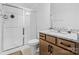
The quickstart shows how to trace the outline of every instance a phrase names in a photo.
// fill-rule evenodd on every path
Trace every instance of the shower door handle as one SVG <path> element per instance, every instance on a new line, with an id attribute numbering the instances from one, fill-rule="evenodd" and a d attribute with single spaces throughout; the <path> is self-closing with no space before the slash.
<path id="1" fill-rule="evenodd" d="M 23 27 L 23 36 L 25 31 Z"/>

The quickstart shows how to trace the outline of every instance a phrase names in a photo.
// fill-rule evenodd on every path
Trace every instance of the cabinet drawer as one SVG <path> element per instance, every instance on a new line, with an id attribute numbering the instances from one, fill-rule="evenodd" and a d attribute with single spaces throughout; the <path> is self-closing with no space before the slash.
<path id="1" fill-rule="evenodd" d="M 44 33 L 40 33 L 40 35 L 39 33 L 40 39 L 44 39 L 45 41 L 45 34 Z"/>
<path id="2" fill-rule="evenodd" d="M 53 53 L 51 54 L 58 55 L 74 55 L 74 53 L 68 51 L 63 49 L 63 48 L 58 47 L 54 45 L 52 45 L 53 49 Z"/>
<path id="3" fill-rule="evenodd" d="M 66 49 L 71 50 L 69 51 L 75 52 L 75 43 L 73 42 L 67 41 L 63 39 L 57 39 L 57 45 Z"/>
<path id="4" fill-rule="evenodd" d="M 48 35 L 46 35 L 46 39 L 47 41 L 55 44 L 56 42 L 56 38 L 52 36 Z"/>

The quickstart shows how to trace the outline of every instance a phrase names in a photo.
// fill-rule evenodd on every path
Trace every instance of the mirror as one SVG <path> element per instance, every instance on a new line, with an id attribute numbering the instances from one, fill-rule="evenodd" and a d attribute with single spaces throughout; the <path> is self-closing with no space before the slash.
<path id="1" fill-rule="evenodd" d="M 51 23 L 51 27 L 54 27 L 68 30 L 72 29 L 77 30 L 79 29 L 79 3 L 51 3 L 50 8 L 51 17 L 50 15 Z"/>

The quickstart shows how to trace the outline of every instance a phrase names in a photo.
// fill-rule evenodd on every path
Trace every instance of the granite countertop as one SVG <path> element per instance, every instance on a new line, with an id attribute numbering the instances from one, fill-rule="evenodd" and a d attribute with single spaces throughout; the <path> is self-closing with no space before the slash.
<path id="1" fill-rule="evenodd" d="M 61 33 L 54 30 L 50 31 L 52 30 L 43 30 L 45 31 L 40 31 L 40 33 L 42 33 L 53 36 L 67 40 L 72 41 L 79 43 L 79 39 L 77 39 L 77 35 L 78 34 L 74 33 L 69 34 L 71 33 Z"/>

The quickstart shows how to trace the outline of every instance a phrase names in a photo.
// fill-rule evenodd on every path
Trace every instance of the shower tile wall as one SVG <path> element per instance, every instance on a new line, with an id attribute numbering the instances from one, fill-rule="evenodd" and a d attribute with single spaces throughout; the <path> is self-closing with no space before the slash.
<path id="1" fill-rule="evenodd" d="M 2 19 L 3 20 L 3 39 L 2 39 L 2 43 L 4 43 L 2 45 L 3 46 L 3 50 L 11 49 L 11 48 L 17 47 L 23 45 L 23 35 L 22 35 L 22 27 L 23 27 L 23 24 L 22 24 L 23 23 L 22 20 L 23 20 L 23 10 L 22 9 L 18 9 L 19 8 L 9 7 L 9 6 L 2 5 L 2 10 L 4 11 L 2 13 L 3 13 L 3 15 L 7 15 Z M 11 17 L 11 15 L 14 15 Z M 13 17 L 13 18 L 12 17 Z M 4 19 L 5 18 L 5 19 Z"/>
<path id="2" fill-rule="evenodd" d="M 1 50 L 1 45 L 2 41 L 1 43 L 2 36 L 1 32 L 2 34 L 2 27 L 1 29 L 2 25 L 2 17 L 1 16 L 2 12 L 0 7 L 0 52 Z M 1 8 L 1 4 L 0 6 Z"/>

